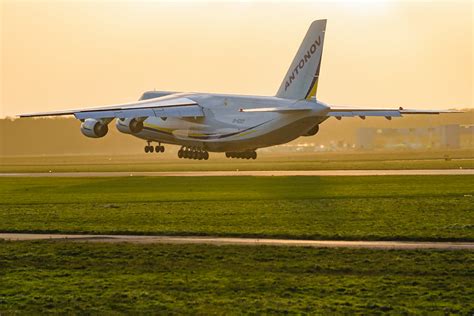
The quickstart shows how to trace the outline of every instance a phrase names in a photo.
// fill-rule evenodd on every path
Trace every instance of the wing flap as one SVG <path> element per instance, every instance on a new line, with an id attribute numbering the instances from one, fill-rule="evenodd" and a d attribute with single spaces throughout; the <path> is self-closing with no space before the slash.
<path id="1" fill-rule="evenodd" d="M 326 115 L 328 116 L 341 117 L 352 117 L 361 116 L 365 117 L 365 116 L 386 117 L 388 116 L 393 117 L 401 117 L 401 113 L 398 111 L 386 111 L 388 110 L 383 111 L 377 110 L 379 111 L 331 111 Z"/>
<path id="2" fill-rule="evenodd" d="M 166 117 L 200 117 L 204 116 L 204 113 L 202 109 L 199 105 L 189 105 L 185 106 L 182 106 L 162 108 L 153 108 L 153 109 L 155 116 Z"/>
<path id="3" fill-rule="evenodd" d="M 344 107 L 331 106 L 327 116 L 338 117 L 336 118 L 347 117 L 364 117 L 368 116 L 379 117 L 401 117 L 406 114 L 431 114 L 454 113 L 460 113 L 460 111 L 452 110 L 427 110 L 409 109 L 405 109 L 401 107 L 397 108 L 366 108 Z"/>
<path id="4" fill-rule="evenodd" d="M 307 106 L 300 106 L 298 107 L 276 107 L 258 108 L 254 108 L 240 109 L 240 112 L 246 112 L 250 113 L 255 112 L 279 112 L 284 113 L 284 112 L 305 111 L 311 111 L 312 109 L 311 107 Z"/>
<path id="5" fill-rule="evenodd" d="M 165 117 L 200 117 L 204 116 L 202 109 L 199 105 L 182 105 L 178 106 L 173 106 L 150 108 L 140 108 L 119 110 L 97 111 L 91 111 L 77 112 L 73 115 L 78 119 L 97 118 L 95 119 L 108 118 L 125 118 L 148 117 L 152 116 Z"/>
<path id="6" fill-rule="evenodd" d="M 130 103 L 120 104 L 117 105 L 83 109 L 35 113 L 19 115 L 21 117 L 59 116 L 66 115 L 73 115 L 78 119 L 97 118 L 95 119 L 112 118 L 122 118 L 145 117 L 153 116 L 170 117 L 200 117 L 204 116 L 202 109 L 196 102 L 188 98 L 182 97 L 176 97 L 167 96 L 163 97 Z"/>

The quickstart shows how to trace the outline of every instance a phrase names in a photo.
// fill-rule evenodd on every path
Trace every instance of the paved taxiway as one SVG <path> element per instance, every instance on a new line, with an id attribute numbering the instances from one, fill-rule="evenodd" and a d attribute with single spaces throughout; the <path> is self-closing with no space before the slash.
<path id="1" fill-rule="evenodd" d="M 474 175 L 474 169 L 433 169 L 429 170 L 311 170 L 271 171 L 189 171 L 167 172 L 60 172 L 38 173 L 0 173 L 0 177 L 123 177 L 134 176 L 163 177 L 187 177 L 222 176 L 376 176 L 399 175 Z"/>
<path id="2" fill-rule="evenodd" d="M 7 233 L 0 233 L 0 239 L 15 241 L 38 240 L 65 240 L 79 242 L 100 242 L 119 243 L 126 242 L 130 243 L 147 244 L 159 243 L 170 244 L 199 244 L 222 245 L 238 245 L 257 246 L 261 245 L 274 246 L 308 247 L 321 248 L 351 248 L 374 249 L 402 249 L 406 250 L 413 249 L 463 250 L 474 250 L 474 243 L 466 242 L 420 242 L 398 241 L 344 241 L 322 240 L 305 240 L 242 238 L 178 236 L 144 236 L 122 235 L 85 235 L 63 234 L 29 234 Z"/>

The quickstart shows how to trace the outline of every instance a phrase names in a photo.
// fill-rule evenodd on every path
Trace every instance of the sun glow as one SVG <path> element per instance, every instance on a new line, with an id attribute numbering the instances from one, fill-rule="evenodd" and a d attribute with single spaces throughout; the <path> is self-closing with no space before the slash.
<path id="1" fill-rule="evenodd" d="M 327 34 L 317 97 L 332 103 L 384 106 L 399 104 L 409 107 L 472 107 L 472 64 L 472 1 L 442 2 L 396 1 L 270 1 L 213 2 L 205 1 L 24 1 L 4 0 L 2 4 L 1 97 L 0 116 L 22 113 L 134 101 L 145 90 L 196 91 L 267 95 L 274 95 L 310 23 L 315 19 L 328 18 Z"/>

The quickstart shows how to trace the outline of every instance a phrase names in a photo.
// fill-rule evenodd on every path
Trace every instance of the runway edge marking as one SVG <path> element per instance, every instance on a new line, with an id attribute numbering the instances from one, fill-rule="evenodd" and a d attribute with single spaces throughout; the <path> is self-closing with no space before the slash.
<path id="1" fill-rule="evenodd" d="M 268 171 L 190 171 L 168 172 L 78 172 L 24 173 L 0 173 L 0 177 L 125 177 L 136 176 L 159 177 L 202 177 L 233 176 L 386 176 L 395 175 L 399 176 L 432 175 L 474 175 L 474 169 L 414 169 L 394 170 L 389 170 L 294 170 L 286 171 L 282 170 Z"/>

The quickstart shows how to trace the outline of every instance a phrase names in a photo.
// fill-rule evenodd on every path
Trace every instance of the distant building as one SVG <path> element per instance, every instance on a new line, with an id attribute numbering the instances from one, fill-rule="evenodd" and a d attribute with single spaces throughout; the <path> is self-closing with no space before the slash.
<path id="1" fill-rule="evenodd" d="M 418 149 L 435 148 L 449 148 L 453 149 L 462 148 L 474 148 L 474 125 L 462 125 L 453 124 L 434 127 L 412 128 L 358 128 L 356 138 L 356 148 L 361 149 L 366 149 L 387 148 L 391 149 L 402 148 Z"/>

